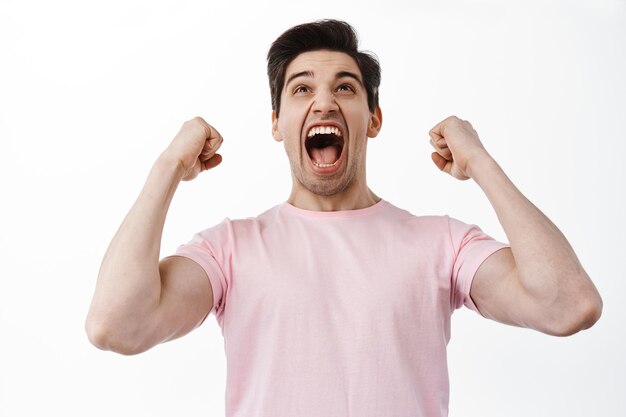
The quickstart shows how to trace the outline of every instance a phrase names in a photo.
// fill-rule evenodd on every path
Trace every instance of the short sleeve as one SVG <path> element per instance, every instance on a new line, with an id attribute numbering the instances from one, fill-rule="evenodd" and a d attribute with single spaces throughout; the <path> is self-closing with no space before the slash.
<path id="1" fill-rule="evenodd" d="M 503 248 L 509 247 L 508 244 L 494 240 L 493 238 L 483 232 L 478 226 L 464 223 L 453 218 L 449 218 L 450 233 L 455 257 L 452 270 L 452 309 L 458 309 L 463 305 L 480 314 L 480 312 L 474 303 L 470 296 L 471 285 L 476 272 L 480 266 L 490 255 Z"/>
<path id="2" fill-rule="evenodd" d="M 199 264 L 205 271 L 209 279 L 213 293 L 213 307 L 210 313 L 214 313 L 219 319 L 225 306 L 225 302 L 230 280 L 230 266 L 232 229 L 230 219 L 226 219 L 218 225 L 195 234 L 188 243 L 180 245 L 176 250 L 174 255 L 188 258 Z"/>

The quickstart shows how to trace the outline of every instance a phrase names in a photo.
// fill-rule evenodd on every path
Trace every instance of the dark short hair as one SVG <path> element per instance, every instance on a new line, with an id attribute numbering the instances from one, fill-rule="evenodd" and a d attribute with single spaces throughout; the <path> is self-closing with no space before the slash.
<path id="1" fill-rule="evenodd" d="M 372 53 L 358 50 L 358 37 L 352 26 L 343 21 L 325 19 L 292 27 L 275 40 L 271 46 L 267 56 L 267 71 L 269 79 L 272 107 L 278 117 L 281 101 L 281 95 L 285 80 L 286 69 L 290 62 L 300 54 L 305 52 L 319 50 L 331 50 L 345 53 L 355 60 L 361 72 L 364 86 L 366 90 L 369 110 L 373 112 L 378 106 L 378 90 L 381 79 L 381 70 L 377 57 Z"/>

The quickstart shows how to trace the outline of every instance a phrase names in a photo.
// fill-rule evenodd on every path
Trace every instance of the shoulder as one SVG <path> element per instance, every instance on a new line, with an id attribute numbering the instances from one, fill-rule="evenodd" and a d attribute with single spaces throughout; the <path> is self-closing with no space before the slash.
<path id="1" fill-rule="evenodd" d="M 429 241 L 432 244 L 451 249 L 455 254 L 465 247 L 472 247 L 478 245 L 489 245 L 495 242 L 493 238 L 484 232 L 480 227 L 475 224 L 465 222 L 447 214 L 437 215 L 417 215 L 388 203 L 386 209 L 387 217 L 391 219 L 395 225 L 394 229 L 400 234 L 403 234 Z"/>
<path id="2" fill-rule="evenodd" d="M 406 210 L 395 207 L 389 203 L 390 210 L 401 223 L 418 229 L 424 233 L 434 233 L 444 235 L 454 241 L 458 239 L 462 239 L 468 235 L 483 235 L 481 228 L 475 224 L 467 223 L 447 214 L 435 215 L 416 215 Z"/>
<path id="3" fill-rule="evenodd" d="M 251 232 L 257 232 L 270 226 L 278 221 L 280 213 L 280 205 L 276 205 L 256 216 L 236 219 L 231 220 L 227 219 L 228 222 L 233 234 L 238 236 L 247 234 Z"/>
<path id="4" fill-rule="evenodd" d="M 228 217 L 224 218 L 221 222 L 215 225 L 201 231 L 197 235 L 207 240 L 223 242 L 246 239 L 261 234 L 267 229 L 279 221 L 280 205 L 277 205 L 256 216 L 243 218 L 236 218 L 232 219 Z"/>
<path id="5" fill-rule="evenodd" d="M 276 206 L 269 209 L 255 217 L 239 218 L 232 219 L 228 216 L 218 223 L 200 230 L 199 232 L 195 233 L 193 240 L 199 243 L 203 241 L 219 241 L 223 242 L 227 240 L 231 240 L 236 236 L 243 236 L 253 231 L 261 229 L 274 220 L 280 206 Z"/>
<path id="6" fill-rule="evenodd" d="M 414 214 L 408 210 L 400 208 L 388 202 L 385 202 L 385 208 L 381 213 L 387 219 L 398 224 L 400 227 L 408 227 L 412 229 L 416 229 L 423 233 L 449 233 L 449 225 L 451 218 L 447 215 L 418 215 Z"/>

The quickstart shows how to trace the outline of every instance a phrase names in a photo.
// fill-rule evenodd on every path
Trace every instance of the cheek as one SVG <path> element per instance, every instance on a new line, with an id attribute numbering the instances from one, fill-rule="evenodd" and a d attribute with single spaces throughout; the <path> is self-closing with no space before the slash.
<path id="1" fill-rule="evenodd" d="M 293 136 L 299 129 L 297 117 L 292 112 L 286 111 L 281 114 L 278 124 L 278 129 L 282 135 L 289 135 Z"/>
<path id="2" fill-rule="evenodd" d="M 351 132 L 350 136 L 354 139 L 358 141 L 359 145 L 362 141 L 365 137 L 366 139 L 369 125 L 369 117 L 364 117 L 360 114 L 351 120 L 355 121 L 351 125 Z"/>
<path id="3" fill-rule="evenodd" d="M 298 135 L 293 132 L 293 130 L 285 129 L 281 130 L 283 138 L 283 142 L 285 149 L 289 154 L 294 155 L 298 154 L 300 151 L 300 141 Z"/>
<path id="4" fill-rule="evenodd" d="M 370 114 L 368 106 L 362 103 L 349 103 L 349 104 L 342 106 L 341 110 L 347 122 L 352 125 L 353 129 L 357 130 L 367 130 L 370 118 Z"/>

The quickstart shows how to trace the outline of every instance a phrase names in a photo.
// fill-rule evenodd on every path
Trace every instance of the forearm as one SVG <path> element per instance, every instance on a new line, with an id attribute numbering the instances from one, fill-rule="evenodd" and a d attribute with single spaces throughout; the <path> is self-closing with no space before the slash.
<path id="1" fill-rule="evenodd" d="M 140 330 L 146 319 L 158 306 L 161 294 L 161 283 L 159 271 L 159 262 L 160 246 L 165 219 L 172 199 L 182 176 L 180 168 L 163 154 L 154 164 L 139 196 L 122 223 L 110 244 L 103 259 L 97 281 L 95 292 L 87 320 L 88 333 L 95 339 L 110 337 L 109 333 L 114 330 L 122 340 L 132 340 Z"/>
<path id="2" fill-rule="evenodd" d="M 510 243 L 518 278 L 525 289 L 533 299 L 554 317 L 589 314 L 579 310 L 601 306 L 601 300 L 595 287 L 585 272 L 572 248 L 560 230 L 518 190 L 493 159 L 486 156 L 472 166 L 471 176 L 482 188 L 494 209 Z"/>

